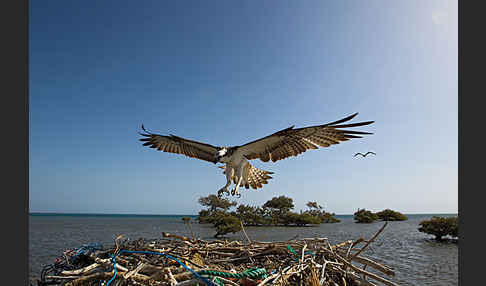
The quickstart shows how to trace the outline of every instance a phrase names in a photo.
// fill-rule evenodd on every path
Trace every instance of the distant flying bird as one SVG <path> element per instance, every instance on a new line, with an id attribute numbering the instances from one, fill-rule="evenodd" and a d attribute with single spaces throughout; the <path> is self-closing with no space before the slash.
<path id="1" fill-rule="evenodd" d="M 264 162 L 272 161 L 273 162 L 300 154 L 310 149 L 318 149 L 318 147 L 327 147 L 354 138 L 363 138 L 357 135 L 373 134 L 372 133 L 339 129 L 367 125 L 375 121 L 370 121 L 348 124 L 339 124 L 350 120 L 355 117 L 358 113 L 352 115 L 337 121 L 321 125 L 294 129 L 294 126 L 284 129 L 267 136 L 240 146 L 222 147 L 199 142 L 172 135 L 167 136 L 155 134 L 147 131 L 142 123 L 142 129 L 147 133 L 138 133 L 145 137 L 138 140 L 145 141 L 144 145 L 161 151 L 180 154 L 214 163 L 222 163 L 226 165 L 221 167 L 226 175 L 227 182 L 218 192 L 219 197 L 223 193 L 230 194 L 227 188 L 234 182 L 235 186 L 231 191 L 231 195 L 240 195 L 238 187 L 243 186 L 248 190 L 250 186 L 254 189 L 262 188 L 262 184 L 268 184 L 267 179 L 273 178 L 268 175 L 274 173 L 259 169 L 250 164 L 249 160 L 258 159 Z"/>
<path id="2" fill-rule="evenodd" d="M 376 153 L 369 151 L 368 152 L 364 154 L 360 153 L 359 152 L 354 155 L 353 157 L 356 157 L 358 155 L 362 155 L 360 156 L 365 157 L 369 154 L 377 155 L 376 154 Z"/>

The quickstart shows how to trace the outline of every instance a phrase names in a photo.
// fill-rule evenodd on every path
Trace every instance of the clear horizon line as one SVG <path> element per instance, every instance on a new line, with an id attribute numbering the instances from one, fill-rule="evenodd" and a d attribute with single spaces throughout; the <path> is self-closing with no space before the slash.
<path id="1" fill-rule="evenodd" d="M 34 214 L 66 214 L 87 215 L 137 215 L 144 216 L 142 215 L 151 216 L 163 216 L 165 215 L 182 216 L 186 215 L 191 216 L 198 216 L 198 214 L 159 214 L 137 213 L 106 213 L 88 212 L 84 213 L 74 212 L 52 212 L 46 211 L 48 212 L 35 211 L 37 212 L 29 212 L 29 215 Z M 405 212 L 402 214 L 417 215 L 422 215 L 443 214 L 458 214 L 458 212 L 417 212 L 409 213 Z M 336 216 L 343 215 L 354 215 L 354 213 L 344 214 L 339 214 L 335 213 Z"/>

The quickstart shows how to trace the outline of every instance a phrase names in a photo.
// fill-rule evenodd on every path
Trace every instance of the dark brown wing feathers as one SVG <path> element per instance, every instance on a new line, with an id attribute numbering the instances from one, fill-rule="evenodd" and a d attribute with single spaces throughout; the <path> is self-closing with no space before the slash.
<path id="1" fill-rule="evenodd" d="M 239 147 L 241 148 L 247 159 L 259 159 L 265 162 L 271 160 L 274 162 L 292 156 L 296 156 L 310 149 L 318 149 L 318 147 L 328 147 L 335 144 L 339 144 L 342 141 L 346 141 L 352 138 L 363 138 L 357 135 L 366 135 L 374 133 L 367 132 L 341 129 L 346 128 L 362 126 L 373 123 L 375 121 L 370 121 L 347 124 L 341 124 L 354 118 L 359 113 L 356 113 L 345 118 L 329 123 L 322 125 L 293 129 L 294 126 L 281 130 L 263 138 L 251 142 Z"/>
<path id="2" fill-rule="evenodd" d="M 146 133 L 138 133 L 146 138 L 138 139 L 141 141 L 146 143 L 142 144 L 151 148 L 154 148 L 160 151 L 184 155 L 193 158 L 204 160 L 209 162 L 213 162 L 214 154 L 219 148 L 215 146 L 208 144 L 187 139 L 173 135 L 165 136 L 157 134 L 152 133 L 146 130 L 142 124 L 142 128 Z"/>

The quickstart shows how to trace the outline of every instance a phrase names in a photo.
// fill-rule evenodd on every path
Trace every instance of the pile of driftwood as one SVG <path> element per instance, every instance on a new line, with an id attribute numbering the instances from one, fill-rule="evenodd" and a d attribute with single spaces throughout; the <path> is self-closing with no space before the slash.
<path id="1" fill-rule="evenodd" d="M 275 242 L 267 242 L 251 241 L 244 233 L 248 241 L 225 241 L 221 240 L 207 241 L 166 233 L 162 233 L 162 238 L 154 240 L 139 239 L 132 241 L 123 236 L 119 236 L 112 247 L 108 249 L 93 248 L 84 250 L 81 254 L 77 251 L 65 252 L 55 264 L 45 267 L 37 286 L 48 285 L 94 285 L 98 286 L 147 285 L 175 285 L 179 286 L 200 285 L 220 286 L 225 285 L 244 285 L 248 286 L 279 285 L 398 285 L 387 279 L 382 275 L 394 276 L 394 270 L 361 254 L 385 227 L 386 223 L 369 241 L 362 238 L 355 241 L 347 241 L 337 244 L 331 245 L 327 238 L 312 238 Z"/>

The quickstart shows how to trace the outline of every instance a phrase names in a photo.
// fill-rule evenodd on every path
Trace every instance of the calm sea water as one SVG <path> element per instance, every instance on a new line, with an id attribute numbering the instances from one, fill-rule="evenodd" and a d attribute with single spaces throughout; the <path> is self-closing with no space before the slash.
<path id="1" fill-rule="evenodd" d="M 122 233 L 130 239 L 145 238 L 161 238 L 161 232 L 166 232 L 190 236 L 190 232 L 180 219 L 184 216 L 172 215 L 124 215 L 30 214 L 29 219 L 29 278 L 33 279 L 39 276 L 43 266 L 52 263 L 66 249 L 77 248 L 84 244 L 97 242 L 107 247 L 111 247 L 115 238 Z M 400 222 L 389 222 L 385 229 L 364 253 L 368 257 L 392 267 L 397 275 L 386 278 L 401 285 L 458 285 L 458 243 L 438 243 L 432 240 L 433 237 L 418 231 L 419 221 L 431 218 L 432 214 L 422 215 L 407 215 L 408 220 Z M 377 222 L 369 224 L 355 224 L 352 215 L 337 216 L 342 222 L 333 224 L 325 224 L 315 227 L 248 227 L 244 229 L 252 240 L 269 241 L 279 241 L 291 239 L 296 236 L 300 238 L 309 237 L 327 237 L 331 243 L 338 243 L 347 240 L 355 240 L 361 237 L 368 240 L 377 232 L 384 222 Z M 203 239 L 212 239 L 215 232 L 211 225 L 201 225 L 193 222 L 192 227 L 194 234 Z M 227 238 L 245 239 L 242 233 L 228 234 Z M 192 215 L 193 220 L 197 217 Z"/>

